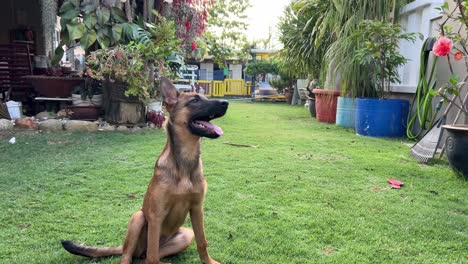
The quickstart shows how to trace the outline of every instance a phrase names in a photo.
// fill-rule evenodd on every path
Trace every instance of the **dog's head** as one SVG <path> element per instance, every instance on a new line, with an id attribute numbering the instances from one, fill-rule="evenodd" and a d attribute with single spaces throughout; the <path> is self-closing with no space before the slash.
<path id="1" fill-rule="evenodd" d="M 166 108 L 170 116 L 168 121 L 179 129 L 186 130 L 195 136 L 213 138 L 217 138 L 223 134 L 223 130 L 210 122 L 211 120 L 222 116 L 226 113 L 228 106 L 228 102 L 224 100 L 211 100 L 200 94 L 190 92 L 190 93 L 179 92 L 168 78 L 161 77 L 161 92 L 165 99 L 164 101 Z"/>

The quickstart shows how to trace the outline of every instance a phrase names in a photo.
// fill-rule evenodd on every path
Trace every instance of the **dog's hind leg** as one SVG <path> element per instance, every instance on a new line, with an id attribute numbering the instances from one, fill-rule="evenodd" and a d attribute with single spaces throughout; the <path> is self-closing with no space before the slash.
<path id="1" fill-rule="evenodd" d="M 129 222 L 126 236 L 125 241 L 123 245 L 123 251 L 120 262 L 122 264 L 128 264 L 132 263 L 132 256 L 140 257 L 143 252 L 145 251 L 146 247 L 146 233 L 143 240 L 141 237 L 143 235 L 142 230 L 144 229 L 146 222 L 143 212 L 140 210 L 133 214 L 133 215 Z"/>
<path id="2" fill-rule="evenodd" d="M 184 250 L 190 246 L 194 237 L 194 233 L 192 229 L 183 227 L 180 227 L 177 233 L 173 236 L 162 243 L 160 245 L 160 257 L 162 258 L 167 256 L 174 255 Z"/>

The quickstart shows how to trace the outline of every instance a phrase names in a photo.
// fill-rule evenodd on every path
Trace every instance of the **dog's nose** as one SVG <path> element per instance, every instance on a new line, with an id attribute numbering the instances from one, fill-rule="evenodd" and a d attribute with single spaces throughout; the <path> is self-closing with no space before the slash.
<path id="1" fill-rule="evenodd" d="M 220 104 L 225 107 L 228 107 L 229 103 L 227 100 L 220 100 Z"/>

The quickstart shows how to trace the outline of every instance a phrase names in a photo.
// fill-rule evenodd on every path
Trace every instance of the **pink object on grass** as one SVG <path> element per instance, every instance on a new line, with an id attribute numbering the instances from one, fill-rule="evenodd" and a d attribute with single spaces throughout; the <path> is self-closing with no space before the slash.
<path id="1" fill-rule="evenodd" d="M 404 184 L 403 182 L 396 180 L 392 178 L 388 178 L 387 181 L 391 184 L 391 188 L 398 189 L 400 189 Z"/>

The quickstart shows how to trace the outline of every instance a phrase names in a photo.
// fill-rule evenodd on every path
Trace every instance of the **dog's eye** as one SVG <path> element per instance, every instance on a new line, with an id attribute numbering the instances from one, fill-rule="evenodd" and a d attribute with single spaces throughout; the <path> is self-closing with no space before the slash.
<path id="1" fill-rule="evenodd" d="M 192 103 L 196 103 L 200 101 L 201 100 L 197 98 L 193 98 L 190 102 Z"/>

